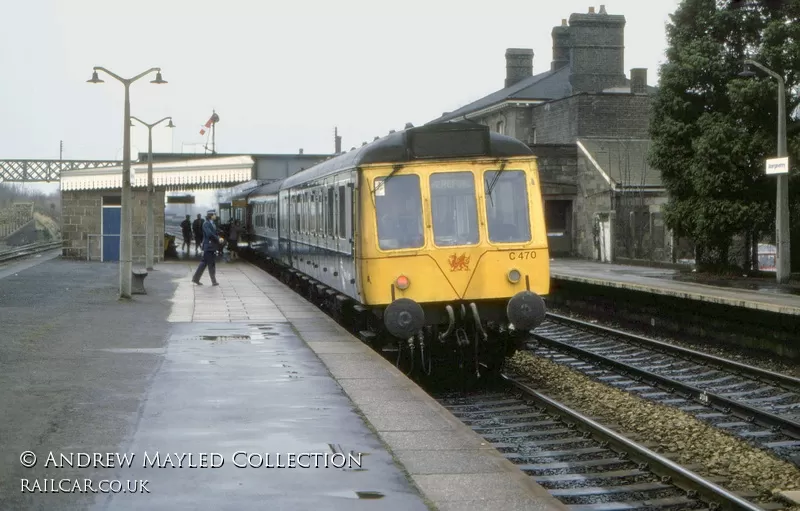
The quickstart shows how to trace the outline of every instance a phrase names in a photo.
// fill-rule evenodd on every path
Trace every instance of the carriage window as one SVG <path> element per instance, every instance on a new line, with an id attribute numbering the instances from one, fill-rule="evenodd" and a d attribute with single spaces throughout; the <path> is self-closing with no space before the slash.
<path id="1" fill-rule="evenodd" d="M 326 214 L 327 223 L 326 228 L 328 236 L 333 236 L 333 223 L 334 201 L 334 191 L 332 187 L 328 187 L 327 192 L 327 209 Z"/>
<path id="2" fill-rule="evenodd" d="M 374 190 L 379 242 L 380 248 L 386 250 L 423 247 L 424 242 L 420 186 L 419 177 L 415 175 L 394 175 L 387 182 L 382 178 L 376 178 L 374 185 Z"/>
<path id="3" fill-rule="evenodd" d="M 339 204 L 339 217 L 338 236 L 342 239 L 346 239 L 346 205 L 345 190 L 345 186 L 339 186 L 338 191 L 339 198 L 338 202 Z"/>
<path id="4" fill-rule="evenodd" d="M 491 242 L 500 243 L 523 242 L 530 241 L 531 237 L 526 176 L 523 171 L 506 171 L 501 172 L 495 171 L 484 172 L 485 202 L 489 238 Z"/>
<path id="5" fill-rule="evenodd" d="M 300 211 L 298 201 L 298 196 L 296 195 L 292 197 L 293 208 L 295 220 L 293 228 L 294 233 L 300 231 Z"/>
<path id="6" fill-rule="evenodd" d="M 317 217 L 317 208 L 316 193 L 312 191 L 309 197 L 310 201 L 309 206 L 309 217 L 310 221 L 309 230 L 310 233 L 316 233 Z"/>
<path id="7" fill-rule="evenodd" d="M 431 207 L 433 223 L 434 243 L 439 246 L 473 245 L 478 243 L 479 235 L 477 216 L 477 205 L 475 197 L 474 175 L 469 172 L 451 172 L 449 173 L 433 173 L 430 178 Z"/>

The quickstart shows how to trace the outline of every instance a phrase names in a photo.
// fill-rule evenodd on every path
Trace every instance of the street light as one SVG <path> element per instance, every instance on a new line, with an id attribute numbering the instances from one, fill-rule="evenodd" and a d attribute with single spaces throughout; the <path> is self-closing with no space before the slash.
<path id="1" fill-rule="evenodd" d="M 790 238 L 789 231 L 788 173 L 777 174 L 776 223 L 776 277 L 778 284 L 788 284 L 790 277 Z M 783 76 L 755 61 L 747 59 L 744 63 L 746 67 L 738 76 L 743 77 L 753 77 L 757 75 L 747 67 L 751 65 L 756 67 L 777 80 L 778 84 L 778 129 L 777 158 L 787 157 L 786 113 L 785 108 L 785 86 Z"/>
<path id="2" fill-rule="evenodd" d="M 129 93 L 130 85 L 141 78 L 155 71 L 157 77 L 150 83 L 159 84 L 168 83 L 162 79 L 160 68 L 152 68 L 129 79 L 125 79 L 102 67 L 94 67 L 92 77 L 87 83 L 105 83 L 98 77 L 98 71 L 102 71 L 124 84 L 125 91 L 123 163 L 121 205 L 121 219 L 119 279 L 120 291 L 120 298 L 130 298 L 132 283 L 132 218 L 130 206 L 131 185 L 130 180 L 130 98 Z"/>
<path id="3" fill-rule="evenodd" d="M 149 271 L 153 270 L 154 260 L 154 197 L 155 194 L 153 180 L 153 172 L 152 168 L 153 164 L 152 151 L 152 128 L 164 121 L 169 119 L 168 128 L 176 128 L 172 122 L 172 118 L 168 116 L 152 124 L 148 124 L 134 116 L 131 116 L 132 121 L 134 119 L 148 128 L 148 189 L 146 231 L 146 269 Z"/>

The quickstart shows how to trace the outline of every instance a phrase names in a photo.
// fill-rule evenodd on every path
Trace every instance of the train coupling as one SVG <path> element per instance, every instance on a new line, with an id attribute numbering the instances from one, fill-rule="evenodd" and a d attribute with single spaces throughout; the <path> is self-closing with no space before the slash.
<path id="1" fill-rule="evenodd" d="M 523 331 L 528 331 L 536 328 L 543 322 L 546 316 L 546 308 L 543 299 L 535 293 L 527 290 L 518 293 L 509 300 L 506 310 L 509 322 L 513 325 L 516 330 Z"/>

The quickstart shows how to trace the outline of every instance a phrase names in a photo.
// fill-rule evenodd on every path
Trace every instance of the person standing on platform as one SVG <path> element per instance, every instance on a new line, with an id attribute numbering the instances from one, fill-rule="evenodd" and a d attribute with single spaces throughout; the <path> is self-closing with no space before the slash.
<path id="1" fill-rule="evenodd" d="M 221 245 L 217 233 L 217 229 L 213 222 L 215 211 L 209 210 L 205 221 L 202 226 L 203 234 L 203 240 L 202 244 L 203 250 L 203 257 L 191 281 L 197 285 L 202 285 L 200 280 L 207 266 L 213 287 L 219 285 L 216 279 L 215 271 L 216 253 Z"/>
<path id="2" fill-rule="evenodd" d="M 192 237 L 192 228 L 190 219 L 190 215 L 186 215 L 186 217 L 180 225 L 182 230 L 183 240 L 182 250 L 183 250 L 187 253 L 189 253 L 191 249 Z"/>
<path id="3" fill-rule="evenodd" d="M 229 228 L 228 239 L 228 245 L 229 251 L 231 255 L 231 259 L 238 259 L 238 241 L 241 229 L 238 220 L 234 220 L 231 224 Z"/>
<path id="4" fill-rule="evenodd" d="M 203 220 L 200 214 L 198 212 L 197 216 L 192 225 L 193 235 L 194 233 L 196 244 L 196 254 L 199 254 L 202 248 L 203 236 Z"/>

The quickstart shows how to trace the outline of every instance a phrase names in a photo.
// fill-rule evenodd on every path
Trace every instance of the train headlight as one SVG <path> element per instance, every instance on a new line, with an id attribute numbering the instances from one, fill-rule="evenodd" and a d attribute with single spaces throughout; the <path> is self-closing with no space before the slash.
<path id="1" fill-rule="evenodd" d="M 515 284 L 519 282 L 521 278 L 521 275 L 519 271 L 515 269 L 513 269 L 508 272 L 507 277 L 510 282 Z"/>
<path id="2" fill-rule="evenodd" d="M 396 280 L 395 284 L 398 289 L 404 290 L 408 288 L 410 284 L 409 280 L 406 276 L 402 275 L 396 279 Z"/>

